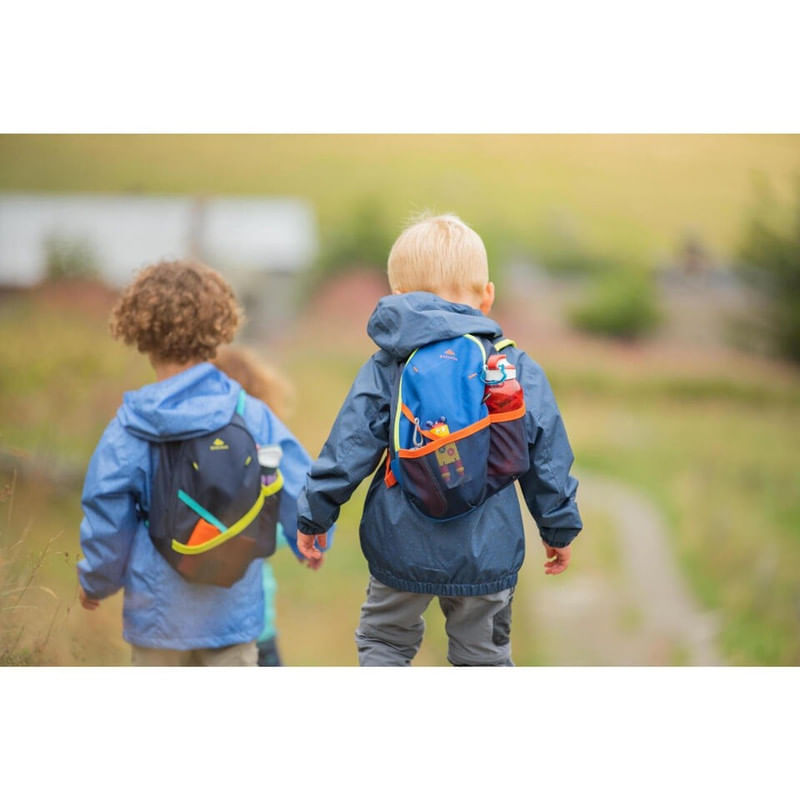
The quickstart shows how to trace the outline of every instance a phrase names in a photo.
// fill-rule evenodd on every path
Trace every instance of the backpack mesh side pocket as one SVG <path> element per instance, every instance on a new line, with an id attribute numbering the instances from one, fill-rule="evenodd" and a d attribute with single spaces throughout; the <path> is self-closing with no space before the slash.
<path id="1" fill-rule="evenodd" d="M 487 473 L 489 493 L 495 493 L 528 471 L 530 464 L 525 419 L 525 406 L 507 414 L 490 415 L 490 442 Z"/>
<path id="2" fill-rule="evenodd" d="M 170 546 L 171 553 L 168 560 L 187 581 L 229 587 L 242 578 L 254 559 L 271 556 L 275 552 L 279 502 L 282 479 L 273 484 L 262 488 L 259 508 L 248 520 L 249 513 L 235 524 L 224 531 L 215 528 L 201 517 L 193 529 L 194 535 L 204 526 L 214 531 L 207 541 L 192 545 L 184 544 L 173 539 Z M 190 541 L 202 538 L 192 535 Z"/>
<path id="3" fill-rule="evenodd" d="M 469 512 L 481 504 L 486 497 L 488 456 L 490 437 L 487 421 L 476 430 L 466 429 L 417 449 L 399 451 L 397 460 L 401 484 L 410 500 L 422 513 L 437 519 L 448 519 Z"/>

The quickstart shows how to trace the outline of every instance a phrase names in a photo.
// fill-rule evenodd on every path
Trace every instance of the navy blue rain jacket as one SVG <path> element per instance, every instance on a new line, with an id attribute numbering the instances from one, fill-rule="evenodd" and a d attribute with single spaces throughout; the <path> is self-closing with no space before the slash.
<path id="1" fill-rule="evenodd" d="M 262 559 L 255 559 L 241 579 L 229 588 L 187 583 L 154 548 L 144 521 L 150 506 L 151 481 L 157 465 L 158 452 L 151 442 L 196 436 L 218 430 L 232 419 L 241 386 L 209 363 L 199 364 L 169 378 L 126 393 L 121 407 L 105 430 L 89 464 L 82 497 L 84 516 L 79 532 L 84 559 L 78 564 L 79 580 L 87 594 L 102 599 L 124 587 L 123 636 L 129 642 L 142 647 L 173 649 L 215 648 L 256 640 L 264 625 L 264 594 L 262 584 Z M 284 480 L 278 518 L 296 555 L 296 499 L 312 460 L 283 423 L 259 400 L 247 395 L 243 416 L 250 432 L 258 444 L 279 443 L 284 452 L 280 467 Z"/>
<path id="2" fill-rule="evenodd" d="M 398 590 L 449 596 L 490 594 L 515 585 L 525 552 L 523 525 L 514 484 L 493 495 L 475 511 L 455 520 L 440 522 L 425 517 L 410 504 L 399 485 L 386 488 L 383 468 L 374 472 L 387 452 L 390 432 L 390 404 L 400 366 L 417 347 L 467 333 L 493 338 L 503 334 L 497 324 L 475 308 L 447 301 L 426 291 L 383 297 L 369 320 L 367 332 L 381 349 L 360 369 L 317 461 L 313 464 L 298 502 L 299 529 L 306 534 L 326 531 L 338 517 L 339 510 L 364 478 L 375 473 L 367 494 L 360 527 L 360 543 L 373 577 Z M 519 479 L 523 496 L 545 542 L 555 547 L 567 546 L 583 527 L 575 499 L 578 482 L 569 473 L 574 458 L 554 396 L 542 368 L 515 346 L 503 349 L 517 369 L 517 377 L 525 392 L 531 470 Z"/>

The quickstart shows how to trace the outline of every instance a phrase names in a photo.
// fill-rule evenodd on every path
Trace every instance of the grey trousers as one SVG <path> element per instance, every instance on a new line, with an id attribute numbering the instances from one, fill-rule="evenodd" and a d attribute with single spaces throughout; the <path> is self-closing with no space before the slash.
<path id="1" fill-rule="evenodd" d="M 425 625 L 422 615 L 433 598 L 437 597 L 446 619 L 445 627 L 448 638 L 448 661 L 455 666 L 512 666 L 510 641 L 511 607 L 514 588 L 488 595 L 461 597 L 440 596 L 405 592 L 391 588 L 370 577 L 366 600 L 362 607 L 359 625 L 355 635 L 360 666 L 408 666 L 418 651 L 423 638 Z"/>

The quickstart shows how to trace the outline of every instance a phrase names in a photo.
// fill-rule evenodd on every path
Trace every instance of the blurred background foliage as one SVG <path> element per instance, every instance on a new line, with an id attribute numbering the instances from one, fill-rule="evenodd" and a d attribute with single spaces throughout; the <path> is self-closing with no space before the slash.
<path id="1" fill-rule="evenodd" d="M 800 361 L 800 175 L 794 179 L 795 194 L 794 203 L 783 208 L 776 200 L 770 185 L 761 185 L 757 207 L 748 223 L 739 251 L 741 260 L 740 269 L 745 279 L 767 298 L 770 312 L 768 322 L 769 335 L 776 352 L 795 361 Z"/>
<path id="2" fill-rule="evenodd" d="M 499 295 L 494 317 L 547 371 L 567 426 L 587 499 L 580 504 L 586 527 L 576 543 L 573 565 L 557 582 L 545 581 L 534 532 L 514 606 L 514 656 L 518 664 L 696 663 L 688 616 L 671 628 L 656 585 L 645 595 L 638 583 L 647 565 L 633 562 L 621 531 L 633 509 L 609 505 L 590 490 L 598 476 L 630 491 L 663 520 L 667 547 L 719 661 L 730 664 L 800 664 L 800 375 L 797 370 L 800 296 L 800 136 L 159 136 L 0 136 L 0 189 L 21 191 L 237 194 L 302 197 L 312 204 L 319 224 L 320 254 L 306 277 L 294 318 L 279 330 L 247 342 L 294 383 L 294 404 L 287 422 L 315 456 L 358 368 L 375 349 L 365 333 L 366 319 L 386 286 L 385 260 L 393 240 L 413 214 L 455 211 L 484 237 Z M 88 615 L 75 604 L 80 487 L 88 458 L 125 392 L 154 379 L 147 360 L 107 336 L 107 315 L 116 293 L 96 280 L 96 260 L 76 243 L 48 251 L 48 280 L 30 289 L 0 288 L 0 658 L 3 663 L 124 664 L 130 658 L 121 634 L 119 594 Z M 297 567 L 286 553 L 275 556 L 280 642 L 286 664 L 356 664 L 353 635 L 368 576 L 357 532 L 365 485 L 343 509 L 334 549 L 319 575 Z M 419 665 L 446 664 L 446 642 L 439 610 L 431 607 Z"/>
<path id="3" fill-rule="evenodd" d="M 55 281 L 61 280 L 94 279 L 99 278 L 99 271 L 96 257 L 87 241 L 79 239 L 69 239 L 57 236 L 51 236 L 44 242 L 45 256 L 45 273 L 48 279 Z"/>
<path id="4" fill-rule="evenodd" d="M 617 268 L 601 273 L 594 283 L 589 295 L 582 305 L 576 306 L 570 311 L 569 318 L 575 327 L 589 333 L 624 339 L 635 339 L 646 335 L 656 327 L 660 318 L 657 299 L 652 277 L 639 271 Z"/>

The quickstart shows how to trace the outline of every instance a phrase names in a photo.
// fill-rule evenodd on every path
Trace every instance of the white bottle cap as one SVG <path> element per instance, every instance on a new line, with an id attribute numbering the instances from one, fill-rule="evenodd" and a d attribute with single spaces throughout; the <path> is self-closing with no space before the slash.
<path id="1" fill-rule="evenodd" d="M 257 447 L 258 457 L 258 461 L 260 466 L 273 469 L 279 466 L 282 456 L 282 448 L 276 444 Z"/>

